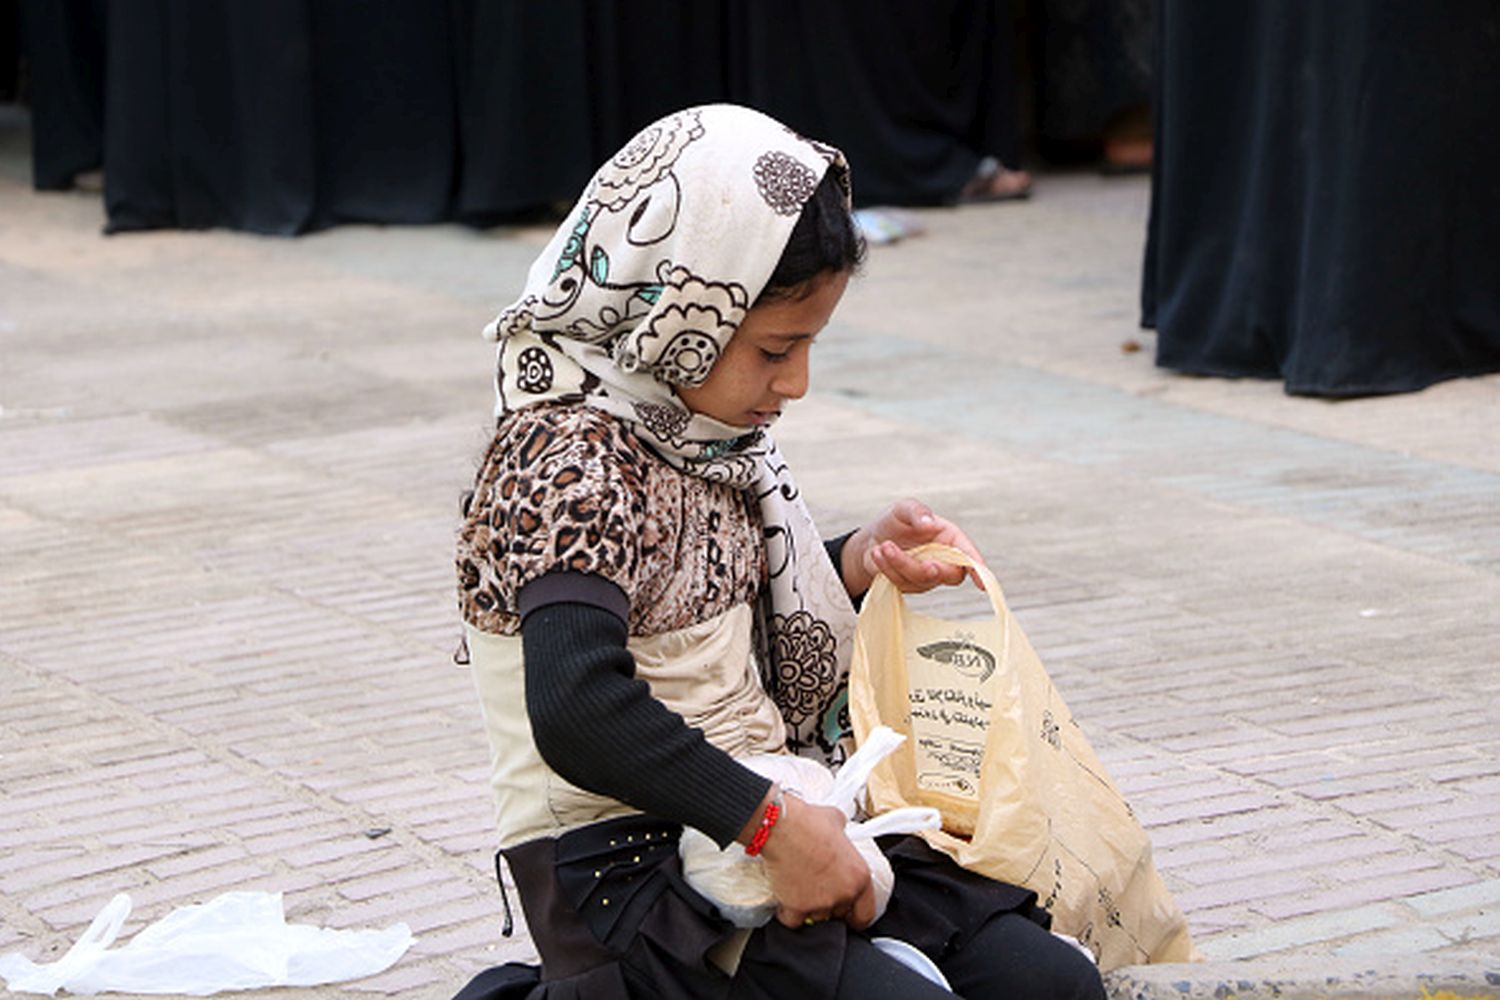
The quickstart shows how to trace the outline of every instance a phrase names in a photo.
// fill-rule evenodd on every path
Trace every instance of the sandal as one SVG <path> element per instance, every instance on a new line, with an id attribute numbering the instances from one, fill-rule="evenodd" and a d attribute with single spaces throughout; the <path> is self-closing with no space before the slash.
<path id="1" fill-rule="evenodd" d="M 1003 166 L 996 158 L 987 156 L 981 160 L 973 176 L 960 192 L 958 202 L 962 204 L 1028 199 L 1031 195 L 1032 183 L 1030 175 L 1025 171 L 1011 170 Z"/>

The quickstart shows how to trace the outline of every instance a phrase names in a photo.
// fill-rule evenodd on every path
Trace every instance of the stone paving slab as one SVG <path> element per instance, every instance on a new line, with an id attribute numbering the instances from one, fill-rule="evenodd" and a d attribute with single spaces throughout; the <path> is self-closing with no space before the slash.
<path id="1" fill-rule="evenodd" d="M 219 232 L 102 236 L 98 198 L 30 192 L 14 120 L 0 118 L 0 951 L 57 956 L 116 891 L 136 900 L 127 934 L 181 905 L 236 888 L 283 891 L 290 919 L 343 927 L 411 923 L 419 944 L 387 974 L 340 989 L 277 991 L 288 997 L 369 993 L 444 998 L 481 966 L 531 954 L 525 932 L 503 939 L 491 858 L 485 750 L 468 677 L 449 660 L 458 635 L 449 558 L 459 493 L 472 474 L 488 423 L 490 352 L 477 331 L 518 286 L 545 230 L 347 227 L 290 241 Z M 1483 994 L 1500 941 L 1500 377 L 1460 381 L 1404 397 L 1331 403 L 1286 397 L 1275 384 L 1180 378 L 1151 367 L 1151 335 L 1133 327 L 1146 185 L 1081 175 L 1043 177 L 1032 202 L 922 213 L 928 235 L 876 250 L 814 354 L 814 389 L 777 431 L 821 523 L 839 529 L 916 493 L 969 528 L 1070 705 L 1153 836 L 1158 862 L 1211 964 L 1130 971 L 1112 978 L 1115 996 L 1333 994 L 1307 977 L 1338 967 L 1350 995 Z M 984 612 L 976 593 L 954 590 L 922 599 L 953 618 Z"/>
<path id="2" fill-rule="evenodd" d="M 1418 971 L 1384 969 L 1365 963 L 1294 958 L 1282 960 L 1249 962 L 1212 962 L 1189 966 L 1173 965 L 1138 967 L 1111 975 L 1108 994 L 1114 1000 L 1325 1000 L 1490 1000 L 1500 992 L 1500 962 L 1437 962 Z"/>

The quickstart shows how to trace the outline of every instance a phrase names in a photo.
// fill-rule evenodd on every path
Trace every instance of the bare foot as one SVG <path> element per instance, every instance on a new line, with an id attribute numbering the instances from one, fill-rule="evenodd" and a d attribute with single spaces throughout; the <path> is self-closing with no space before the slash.
<path id="1" fill-rule="evenodd" d="M 1152 165 L 1153 155 L 1153 144 L 1151 138 L 1109 138 L 1104 141 L 1104 168 L 1106 172 L 1125 173 L 1136 173 L 1149 171 Z"/>
<path id="2" fill-rule="evenodd" d="M 102 169 L 96 169 L 77 173 L 73 179 L 74 188 L 82 192 L 92 194 L 102 193 L 104 185 L 104 175 Z"/>
<path id="3" fill-rule="evenodd" d="M 1102 168 L 1105 173 L 1142 173 L 1150 170 L 1153 158 L 1153 136 L 1150 112 L 1146 106 L 1128 109 L 1115 117 L 1105 128 L 1103 138 L 1103 159 Z"/>

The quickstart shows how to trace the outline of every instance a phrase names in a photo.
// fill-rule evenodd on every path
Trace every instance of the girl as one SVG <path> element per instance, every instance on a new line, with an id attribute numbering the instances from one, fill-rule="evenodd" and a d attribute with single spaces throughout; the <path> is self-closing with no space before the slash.
<path id="1" fill-rule="evenodd" d="M 914 500 L 901 501 L 855 533 L 822 543 L 768 431 L 786 404 L 807 392 L 809 353 L 864 254 L 850 214 L 848 169 L 839 150 L 803 138 L 755 111 L 723 105 L 687 109 L 649 126 L 602 168 L 529 274 L 524 293 L 486 329 L 498 342 L 497 427 L 466 508 L 457 557 L 468 648 L 489 735 L 500 841 L 542 962 L 541 973 L 512 966 L 473 983 L 464 995 L 579 997 L 898 997 L 951 996 L 869 944 L 870 936 L 896 936 L 927 952 L 963 996 L 1103 997 L 1097 971 L 1080 955 L 1050 935 L 1034 894 L 966 872 L 913 837 L 885 845 L 898 879 L 888 910 L 876 923 L 868 870 L 844 834 L 841 812 L 799 801 L 736 762 L 744 754 L 791 751 L 837 762 L 849 738 L 844 686 L 856 601 L 879 572 L 909 592 L 962 581 L 962 570 L 910 557 L 905 550 L 935 540 L 975 551 L 961 531 Z M 777 920 L 743 938 L 682 880 L 675 844 L 684 824 L 760 852 L 780 904 Z"/>

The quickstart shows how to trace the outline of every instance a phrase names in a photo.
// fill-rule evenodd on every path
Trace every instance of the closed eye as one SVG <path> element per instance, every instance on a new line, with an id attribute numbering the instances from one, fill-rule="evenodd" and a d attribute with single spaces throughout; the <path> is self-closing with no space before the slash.
<path id="1" fill-rule="evenodd" d="M 772 352 L 761 348 L 761 354 L 767 361 L 774 362 L 778 362 L 786 360 L 790 355 L 790 350 L 782 352 Z"/>

